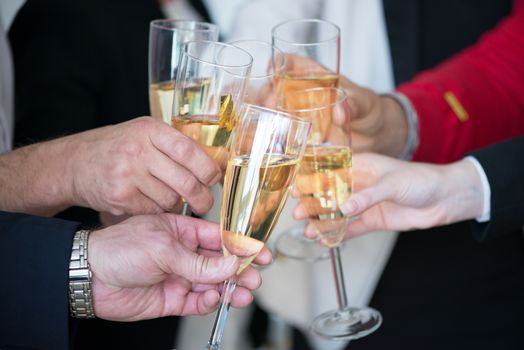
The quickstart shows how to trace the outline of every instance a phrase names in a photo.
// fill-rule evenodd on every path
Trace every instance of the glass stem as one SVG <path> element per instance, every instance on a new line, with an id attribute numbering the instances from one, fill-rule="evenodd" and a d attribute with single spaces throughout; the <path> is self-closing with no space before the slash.
<path id="1" fill-rule="evenodd" d="M 344 310 L 348 306 L 348 302 L 347 295 L 344 278 L 339 246 L 329 249 L 336 289 L 338 305 L 340 310 Z"/>
<path id="2" fill-rule="evenodd" d="M 220 306 L 217 312 L 210 339 L 206 348 L 208 350 L 219 350 L 226 322 L 228 316 L 231 299 L 232 294 L 236 287 L 237 283 L 235 278 L 235 280 L 228 280 L 224 282 L 224 291 L 222 297 L 222 301 Z"/>
<path id="3" fill-rule="evenodd" d="M 185 199 L 181 199 L 183 200 L 183 205 L 181 210 L 180 215 L 185 216 L 191 216 L 192 212 L 191 208 L 188 203 Z"/>

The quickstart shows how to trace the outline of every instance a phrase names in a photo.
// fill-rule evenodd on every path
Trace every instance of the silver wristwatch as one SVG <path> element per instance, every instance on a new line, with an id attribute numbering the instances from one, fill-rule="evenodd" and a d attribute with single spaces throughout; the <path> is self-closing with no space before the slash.
<path id="1" fill-rule="evenodd" d="M 70 312 L 72 317 L 79 318 L 95 318 L 92 301 L 91 282 L 91 274 L 87 252 L 88 238 L 90 231 L 86 230 L 81 230 L 76 232 L 74 237 L 69 269 L 69 290 Z"/>

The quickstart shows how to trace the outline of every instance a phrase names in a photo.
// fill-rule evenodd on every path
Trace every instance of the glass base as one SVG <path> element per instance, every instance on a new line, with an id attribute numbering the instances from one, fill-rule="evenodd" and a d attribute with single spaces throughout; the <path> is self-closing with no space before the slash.
<path id="1" fill-rule="evenodd" d="M 321 244 L 318 239 L 310 239 L 304 236 L 304 226 L 298 226 L 282 233 L 275 244 L 276 249 L 278 253 L 286 257 L 298 260 L 313 262 L 315 261 L 329 258 L 329 249 Z"/>
<path id="2" fill-rule="evenodd" d="M 326 312 L 316 317 L 312 322 L 311 329 L 314 333 L 324 338 L 331 340 L 349 340 L 361 338 L 368 335 L 378 329 L 382 322 L 382 315 L 376 310 L 368 307 L 362 308 L 348 307 L 342 310 L 334 310 Z"/>

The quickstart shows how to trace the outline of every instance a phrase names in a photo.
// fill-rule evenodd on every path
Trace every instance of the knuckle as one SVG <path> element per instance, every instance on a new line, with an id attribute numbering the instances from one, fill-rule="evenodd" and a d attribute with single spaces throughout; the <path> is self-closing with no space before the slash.
<path id="1" fill-rule="evenodd" d="M 194 153 L 195 148 L 195 144 L 190 140 L 184 137 L 180 137 L 175 143 L 174 150 L 177 159 L 181 160 L 185 162 L 190 161 Z"/>
<path id="2" fill-rule="evenodd" d="M 181 184 L 184 192 L 184 195 L 189 197 L 190 196 L 194 196 L 198 194 L 202 189 L 202 185 L 194 175 L 190 174 L 191 175 L 188 175 L 183 179 Z"/>
<path id="3" fill-rule="evenodd" d="M 193 276 L 198 280 L 199 280 L 206 275 L 206 273 L 209 268 L 210 261 L 206 257 L 201 255 L 197 255 L 194 261 L 192 272 Z"/>
<path id="4" fill-rule="evenodd" d="M 110 176 L 113 178 L 119 180 L 116 182 L 120 183 L 119 187 L 123 187 L 121 184 L 122 184 L 122 180 L 131 176 L 133 171 L 133 167 L 131 163 L 123 159 L 121 159 L 121 160 L 112 165 L 111 169 L 110 170 Z"/>
<path id="5" fill-rule="evenodd" d="M 172 192 L 170 193 L 165 195 L 161 200 L 161 205 L 160 205 L 165 211 L 169 211 L 176 207 L 177 204 L 180 197 L 179 196 L 176 192 Z"/>
<path id="6" fill-rule="evenodd" d="M 137 140 L 133 139 L 126 139 L 120 144 L 119 149 L 119 153 L 127 157 L 134 158 L 138 157 L 139 156 L 143 153 L 143 147 L 141 143 Z"/>
<path id="7" fill-rule="evenodd" d="M 140 131 L 154 126 L 155 125 L 155 121 L 153 118 L 144 116 L 143 117 L 139 117 L 132 120 L 131 123 L 132 127 L 135 128 Z"/>

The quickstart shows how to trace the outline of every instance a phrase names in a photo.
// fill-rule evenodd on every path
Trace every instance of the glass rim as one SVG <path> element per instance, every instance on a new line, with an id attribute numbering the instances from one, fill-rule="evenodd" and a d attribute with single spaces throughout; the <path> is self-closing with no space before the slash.
<path id="1" fill-rule="evenodd" d="M 269 47 L 272 50 L 276 50 L 282 56 L 283 60 L 281 65 L 279 65 L 278 69 L 275 68 L 273 73 L 269 73 L 262 75 L 255 75 L 251 74 L 249 78 L 252 79 L 264 79 L 273 76 L 277 75 L 277 71 L 278 72 L 285 69 L 287 65 L 287 59 L 285 53 L 280 49 L 273 44 L 269 42 L 263 40 L 251 39 L 243 39 L 239 40 L 235 40 L 227 43 L 235 46 L 239 43 L 253 43 L 258 44 Z M 274 53 L 271 53 L 272 58 Z M 248 51 L 240 47 L 238 48 L 242 49 Z M 253 59 L 254 63 L 254 56 Z"/>
<path id="2" fill-rule="evenodd" d="M 278 24 L 272 29 L 271 34 L 273 41 L 278 40 L 278 41 L 296 46 L 312 46 L 329 42 L 335 40 L 340 40 L 340 29 L 337 25 L 332 22 L 326 20 L 313 18 L 307 19 L 293 19 L 287 20 Z M 283 39 L 274 33 L 277 31 L 277 30 L 286 25 L 293 23 L 301 23 L 299 22 L 306 23 L 319 23 L 326 24 L 330 26 L 335 30 L 336 34 L 331 37 L 326 39 L 313 42 L 299 43 L 300 42 L 291 41 Z"/>
<path id="3" fill-rule="evenodd" d="M 298 112 L 304 112 L 317 111 L 329 108 L 338 104 L 348 99 L 348 95 L 344 90 L 340 88 L 330 87 L 315 87 L 313 88 L 303 89 L 290 92 L 290 95 L 298 93 L 313 91 L 334 91 L 337 93 L 337 98 L 334 102 L 320 106 L 316 107 L 308 108 L 285 108 L 284 110 L 289 113 Z"/>
<path id="4" fill-rule="evenodd" d="M 275 114 L 279 117 L 282 117 L 287 118 L 291 120 L 296 123 L 301 124 L 307 127 L 311 127 L 311 121 L 309 121 L 303 118 L 301 118 L 286 111 L 274 109 L 253 104 L 247 103 L 243 103 L 244 107 L 246 111 L 249 110 L 257 110 L 274 113 Z"/>
<path id="5" fill-rule="evenodd" d="M 245 50 L 236 46 L 226 43 L 216 41 L 206 40 L 191 40 L 184 43 L 183 54 L 195 61 L 209 65 L 219 68 L 233 69 L 244 68 L 248 68 L 252 66 L 253 61 L 253 57 Z M 205 60 L 190 53 L 188 53 L 188 47 L 193 44 L 206 44 L 231 48 L 238 50 L 246 54 L 249 59 L 249 63 L 243 64 L 234 65 L 226 64 L 222 64 Z M 240 75 L 235 73 L 230 73 L 234 75 Z"/>
<path id="6" fill-rule="evenodd" d="M 219 27 L 215 24 L 207 22 L 191 20 L 165 19 L 155 19 L 150 22 L 150 27 L 158 29 L 174 31 L 176 30 L 181 31 L 204 32 L 209 32 L 218 31 Z M 191 28 L 172 26 L 165 25 L 166 23 L 173 24 L 186 24 L 193 23 L 198 25 L 203 28 Z"/>

